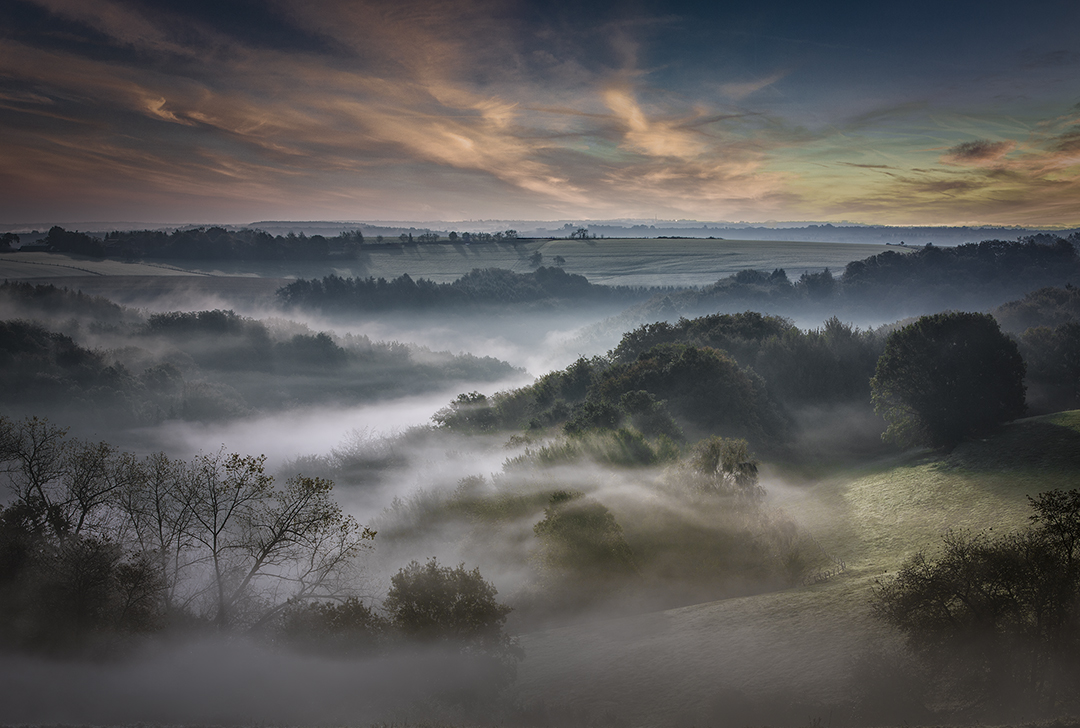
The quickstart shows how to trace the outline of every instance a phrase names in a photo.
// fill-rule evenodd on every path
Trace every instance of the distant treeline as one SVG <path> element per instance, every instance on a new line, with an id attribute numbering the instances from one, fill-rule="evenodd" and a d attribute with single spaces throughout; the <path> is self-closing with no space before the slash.
<path id="1" fill-rule="evenodd" d="M 107 233 L 103 240 L 81 232 L 68 231 L 58 226 L 50 229 L 47 235 L 33 246 L 50 251 L 128 260 L 143 259 L 302 260 L 324 260 L 334 258 L 354 258 L 364 239 L 360 231 L 346 232 L 332 238 L 291 234 L 274 236 L 262 231 L 250 229 L 232 231 L 217 227 L 176 230 L 171 233 L 150 230 Z"/>
<path id="2" fill-rule="evenodd" d="M 499 268 L 477 269 L 450 284 L 404 276 L 394 279 L 328 277 L 294 282 L 277 291 L 280 303 L 325 310 L 375 310 L 462 306 L 468 304 L 515 304 L 545 301 L 632 301 L 652 297 L 656 316 L 668 319 L 682 311 L 737 305 L 766 310 L 789 310 L 809 304 L 842 310 L 848 305 L 882 312 L 919 299 L 938 310 L 954 307 L 985 308 L 1040 287 L 1059 286 L 1080 278 L 1080 258 L 1076 249 L 1080 233 L 1065 239 L 1041 234 L 1019 241 L 992 240 L 953 247 L 928 246 L 909 252 L 888 251 L 847 265 L 839 276 L 828 270 L 804 273 L 793 282 L 783 268 L 771 271 L 743 270 L 702 289 L 610 286 L 590 283 L 584 276 L 569 274 L 556 267 L 542 267 L 531 273 L 521 274 Z"/>
<path id="3" fill-rule="evenodd" d="M 808 305 L 831 312 L 854 310 L 890 316 L 901 310 L 923 309 L 927 313 L 952 308 L 984 309 L 1042 287 L 1063 285 L 1080 280 L 1079 233 L 1066 239 L 1042 234 L 1018 241 L 993 240 L 950 247 L 927 246 L 908 252 L 890 251 L 849 263 L 838 276 L 828 269 L 813 273 L 806 272 L 792 282 L 782 269 L 771 272 L 746 269 L 704 288 L 655 298 L 649 306 L 658 314 L 667 309 L 674 311 L 700 310 L 734 305 L 752 307 L 758 310 L 798 310 Z"/>
<path id="4" fill-rule="evenodd" d="M 423 278 L 415 280 L 406 274 L 391 280 L 383 278 L 343 278 L 331 275 L 320 279 L 298 280 L 278 290 L 277 295 L 281 304 L 325 310 L 383 310 L 397 308 L 419 308 L 448 307 L 475 304 L 523 304 L 557 301 L 639 301 L 661 292 L 675 292 L 675 288 L 654 288 L 598 285 L 590 283 L 584 276 L 567 273 L 558 267 L 541 267 L 530 273 L 518 273 L 499 268 L 476 269 L 451 283 L 439 283 Z"/>
<path id="5" fill-rule="evenodd" d="M 1040 234 L 1067 236 L 1080 231 L 1050 232 L 1043 230 L 985 226 L 979 227 L 962 226 L 954 227 L 930 226 L 905 227 L 889 226 L 813 224 L 796 227 L 730 226 L 718 223 L 704 223 L 694 226 L 687 224 L 639 224 L 631 226 L 615 224 L 590 223 L 587 227 L 588 235 L 610 238 L 658 238 L 662 237 L 693 238 L 711 238 L 735 240 L 774 240 L 820 242 L 866 243 L 901 243 L 922 245 L 928 242 L 942 245 L 953 245 L 990 239 L 1004 235 L 1021 237 Z M 567 237 L 577 229 L 578 225 L 566 224 L 561 229 L 538 229 L 534 234 Z"/>
<path id="6" fill-rule="evenodd" d="M 513 230 L 491 233 L 451 232 L 447 237 L 435 232 L 403 232 L 399 235 L 387 237 L 380 235 L 366 239 L 360 229 L 344 231 L 335 236 L 296 234 L 275 235 L 256 229 L 229 230 L 221 227 L 204 227 L 175 230 L 171 233 L 159 230 L 117 231 L 106 233 L 103 239 L 54 225 L 44 237 L 29 245 L 30 249 L 126 260 L 149 259 L 306 260 L 351 259 L 358 257 L 361 245 L 380 244 L 411 244 L 491 242 L 513 242 L 519 235 Z M 19 236 L 8 234 L 0 242 L 0 252 L 11 249 L 12 244 L 19 242 Z"/>

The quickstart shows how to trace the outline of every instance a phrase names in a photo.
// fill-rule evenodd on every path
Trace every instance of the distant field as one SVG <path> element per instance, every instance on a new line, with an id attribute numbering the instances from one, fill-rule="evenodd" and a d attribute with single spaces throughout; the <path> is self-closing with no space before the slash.
<path id="1" fill-rule="evenodd" d="M 614 714 L 634 716 L 633 725 L 812 725 L 815 717 L 828 726 L 828 706 L 851 701 L 843 681 L 858 674 L 857 659 L 874 650 L 888 650 L 897 637 L 871 620 L 869 607 L 873 580 L 894 571 L 908 556 L 923 548 L 933 553 L 946 529 L 993 529 L 997 534 L 1027 525 L 1027 496 L 1055 488 L 1077 487 L 1080 482 L 1080 411 L 1017 422 L 987 441 L 967 443 L 948 456 L 915 453 L 853 471 L 839 472 L 810 484 L 784 485 L 779 476 L 769 476 L 765 483 L 786 511 L 806 526 L 829 553 L 847 562 L 847 572 L 820 585 L 527 634 L 521 638 L 527 655 L 516 687 L 523 701 L 542 701 L 547 695 L 569 704 L 602 704 Z M 796 715 L 779 717 L 776 696 L 806 703 Z M 833 715 L 831 724 L 848 725 L 847 716 Z M 739 708 L 747 710 L 746 717 L 728 721 Z"/>
<path id="2" fill-rule="evenodd" d="M 740 270 L 784 268 L 793 279 L 805 271 L 816 272 L 828 267 L 839 272 L 849 262 L 897 248 L 880 245 L 776 241 L 748 241 L 693 239 L 602 239 L 583 241 L 560 240 L 507 243 L 410 245 L 375 245 L 363 247 L 359 260 L 330 262 L 172 261 L 129 263 L 49 253 L 15 253 L 0 256 L 0 279 L 38 279 L 81 276 L 153 276 L 204 275 L 224 277 L 312 278 L 330 275 L 391 278 L 406 274 L 447 283 L 476 268 L 498 267 L 523 272 L 531 270 L 530 256 L 539 250 L 545 265 L 554 265 L 556 256 L 564 257 L 566 271 L 583 275 L 596 284 L 704 286 Z"/>

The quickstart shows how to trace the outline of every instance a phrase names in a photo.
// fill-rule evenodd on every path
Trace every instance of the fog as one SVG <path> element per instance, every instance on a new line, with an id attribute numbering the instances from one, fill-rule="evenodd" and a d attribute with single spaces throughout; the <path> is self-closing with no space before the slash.
<path id="1" fill-rule="evenodd" d="M 379 644 L 344 655 L 323 648 L 349 632 L 291 634 L 289 604 L 273 605 L 278 591 L 253 592 L 243 609 L 272 616 L 227 629 L 208 610 L 170 613 L 170 629 L 96 637 L 77 649 L 39 652 L 24 645 L 0 654 L 0 723 L 338 724 L 407 723 L 635 726 L 858 725 L 926 722 L 955 714 L 904 650 L 898 633 L 872 619 L 869 594 L 882 572 L 866 565 L 862 550 L 870 547 L 842 482 L 916 458 L 882 444 L 883 421 L 869 404 L 867 364 L 821 358 L 817 370 L 799 359 L 821 349 L 763 345 L 745 356 L 770 377 L 794 360 L 807 381 L 765 381 L 757 399 L 710 399 L 703 408 L 721 411 L 714 432 L 658 396 L 645 402 L 658 419 L 670 418 L 673 436 L 645 431 L 626 397 L 651 390 L 612 390 L 611 401 L 626 409 L 611 424 L 574 431 L 572 417 L 590 412 L 556 377 L 527 395 L 517 420 L 492 405 L 495 393 L 508 393 L 612 349 L 635 327 L 707 313 L 755 311 L 788 317 L 800 330 L 783 339 L 789 344 L 838 313 L 856 354 L 876 353 L 882 337 L 868 332 L 926 307 L 918 301 L 884 312 L 832 308 L 834 302 L 729 300 L 713 307 L 661 294 L 637 306 L 591 305 L 347 315 L 278 309 L 257 296 L 218 295 L 176 285 L 155 296 L 130 293 L 127 308 L 105 321 L 96 312 L 7 306 L 4 318 L 36 318 L 90 351 L 76 385 L 50 390 L 63 377 L 49 370 L 31 383 L 52 395 L 6 407 L 4 415 L 46 414 L 81 439 L 104 440 L 137 458 L 160 451 L 194 471 L 200 457 L 224 453 L 263 456 L 277 487 L 298 474 L 333 481 L 332 501 L 375 536 L 348 554 L 354 582 L 316 597 L 333 606 L 355 601 L 388 620 L 388 596 L 409 562 L 476 569 L 512 611 L 500 627 L 525 650 L 521 663 L 497 652 L 501 673 L 482 660 L 491 648 L 421 647 L 385 622 Z M 749 447 L 733 464 L 701 465 L 710 435 Z M 781 425 L 740 430 L 722 411 L 760 405 Z M 838 395 L 820 382 L 842 365 L 862 379 Z M 136 528 L 128 525 L 96 536 L 95 543 L 120 544 Z M 237 316 L 157 318 L 153 314 L 233 310 Z M 490 414 L 487 420 L 433 421 L 438 412 Z M 195 550 L 190 571 L 210 573 L 208 552 Z M 230 543 L 237 552 L 257 541 L 249 529 Z M 753 386 L 746 359 L 730 369 Z M 244 582 L 240 565 L 216 587 Z M 178 530 L 175 544 L 205 543 Z M 252 510 L 245 529 L 269 512 Z M 190 593 L 212 594 L 211 586 L 196 584 Z M 458 395 L 486 394 L 486 405 Z"/>

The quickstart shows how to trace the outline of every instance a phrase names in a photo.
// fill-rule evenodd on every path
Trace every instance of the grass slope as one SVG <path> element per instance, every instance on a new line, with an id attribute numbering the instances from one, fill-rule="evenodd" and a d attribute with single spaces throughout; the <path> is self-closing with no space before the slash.
<path id="1" fill-rule="evenodd" d="M 560 705 L 593 721 L 637 726 L 794 724 L 820 718 L 842 726 L 856 721 L 850 680 L 865 676 L 866 656 L 896 647 L 897 639 L 870 618 L 869 604 L 873 582 L 919 549 L 934 551 L 944 530 L 957 528 L 1007 530 L 1027 525 L 1027 496 L 1051 489 L 1075 487 L 1080 480 L 1080 410 L 1015 422 L 990 439 L 963 444 L 950 454 L 918 452 L 824 477 L 814 483 L 791 486 L 774 479 L 770 486 L 778 504 L 812 531 L 825 550 L 846 561 L 848 571 L 828 582 L 781 592 L 698 605 L 655 613 L 575 625 L 522 636 L 527 657 L 521 668 L 517 688 L 524 703 Z"/>

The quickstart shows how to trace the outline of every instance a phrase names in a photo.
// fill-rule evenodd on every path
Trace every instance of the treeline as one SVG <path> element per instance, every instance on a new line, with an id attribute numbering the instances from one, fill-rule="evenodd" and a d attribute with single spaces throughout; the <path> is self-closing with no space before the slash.
<path id="1" fill-rule="evenodd" d="M 414 279 L 406 274 L 391 280 L 380 278 L 343 278 L 331 275 L 321 279 L 297 280 L 278 290 L 277 299 L 287 307 L 303 307 L 324 310 L 385 310 L 397 308 L 435 308 L 498 304 L 531 304 L 562 301 L 632 301 L 644 299 L 666 289 L 619 286 L 613 287 L 590 283 L 584 276 L 568 273 L 559 267 L 541 267 L 530 273 L 520 273 L 498 268 L 476 269 L 451 283 L 437 283 L 428 279 Z"/>
<path id="2" fill-rule="evenodd" d="M 1080 279 L 1080 257 L 1077 252 L 1080 234 L 1074 233 L 1067 239 L 1041 235 L 1017 241 L 993 240 L 950 247 L 925 246 L 910 252 L 888 251 L 847 265 L 839 276 L 830 270 L 803 274 L 793 282 L 782 269 L 770 273 L 746 269 L 698 291 L 688 291 L 671 295 L 666 303 L 659 297 L 651 303 L 655 307 L 675 305 L 681 311 L 737 304 L 775 310 L 786 310 L 806 306 L 834 311 L 847 310 L 888 315 L 904 309 L 927 313 L 949 308 L 985 308 L 1044 286 L 1061 286 Z"/>
<path id="3" fill-rule="evenodd" d="M 699 318 L 645 325 L 625 334 L 619 346 L 604 357 L 582 358 L 564 370 L 547 373 L 530 386 L 486 397 L 477 393 L 462 396 L 434 417 L 442 427 L 470 431 L 559 428 L 568 434 L 631 427 L 646 437 L 682 439 L 685 429 L 694 437 L 713 435 L 748 439 L 760 448 L 779 448 L 791 435 L 793 410 L 856 404 L 869 408 L 869 382 L 885 339 L 879 332 L 861 331 L 834 318 L 818 330 L 802 331 L 785 318 L 748 312 L 740 314 L 717 314 Z"/>
<path id="4" fill-rule="evenodd" d="M 72 253 L 97 257 L 130 260 L 144 259 L 245 260 L 326 260 L 336 258 L 355 258 L 364 239 L 360 231 L 344 232 L 337 236 L 328 238 L 321 235 L 289 234 L 275 236 L 260 230 L 246 229 L 232 231 L 219 227 L 180 229 L 171 232 L 145 230 L 107 233 L 103 239 L 55 226 L 37 244 L 52 252 Z"/>
<path id="5" fill-rule="evenodd" d="M 565 369 L 543 375 L 533 385 L 488 396 L 478 393 L 462 394 L 433 418 L 439 426 L 459 431 L 541 430 L 556 428 L 567 434 L 625 429 L 639 437 L 681 440 L 686 432 L 693 439 L 708 435 L 745 438 L 764 451 L 777 451 L 800 439 L 801 430 L 832 427 L 826 412 L 841 407 L 844 417 L 860 417 L 874 432 L 863 432 L 864 445 L 882 431 L 882 421 L 872 414 L 870 382 L 893 326 L 863 331 L 832 316 L 821 328 L 803 331 L 786 318 L 749 312 L 645 324 L 625 334 L 618 346 L 603 357 L 582 358 Z M 1038 414 L 1080 406 L 1080 291 L 1069 289 L 1043 289 L 994 311 L 1017 341 L 1025 363 L 1028 412 Z M 1017 330 L 1009 322 L 1052 322 L 1054 326 L 1036 325 Z M 646 462 L 659 456 L 656 448 L 642 456 Z"/>
<path id="6" fill-rule="evenodd" d="M 38 418 L 15 422 L 0 416 L 0 481 L 7 491 L 0 513 L 0 650 L 107 656 L 126 651 L 152 634 L 244 634 L 296 649 L 343 654 L 370 653 L 405 644 L 421 644 L 464 656 L 467 668 L 477 670 L 477 684 L 495 690 L 511 678 L 523 652 L 502 628 L 511 609 L 495 600 L 496 590 L 474 569 L 441 567 L 433 558 L 425 565 L 410 563 L 395 574 L 382 602 L 360 598 L 361 559 L 377 534 L 342 511 L 333 498 L 331 481 L 298 475 L 281 484 L 263 470 L 265 458 L 218 452 L 181 462 L 159 453 L 140 458 L 106 444 L 69 438 L 64 430 Z"/>
<path id="7" fill-rule="evenodd" d="M 267 323 L 222 310 L 154 314 L 146 317 L 112 303 L 50 286 L 0 283 L 0 303 L 8 304 L 24 317 L 37 312 L 51 324 L 22 319 L 0 320 L 0 406 L 28 414 L 48 412 L 118 424 L 151 423 L 167 419 L 216 420 L 244 415 L 258 409 L 277 409 L 304 404 L 355 404 L 398 394 L 417 393 L 455 381 L 496 380 L 518 371 L 496 358 L 428 352 L 394 342 L 374 342 L 365 336 L 336 337 L 290 322 Z"/>

